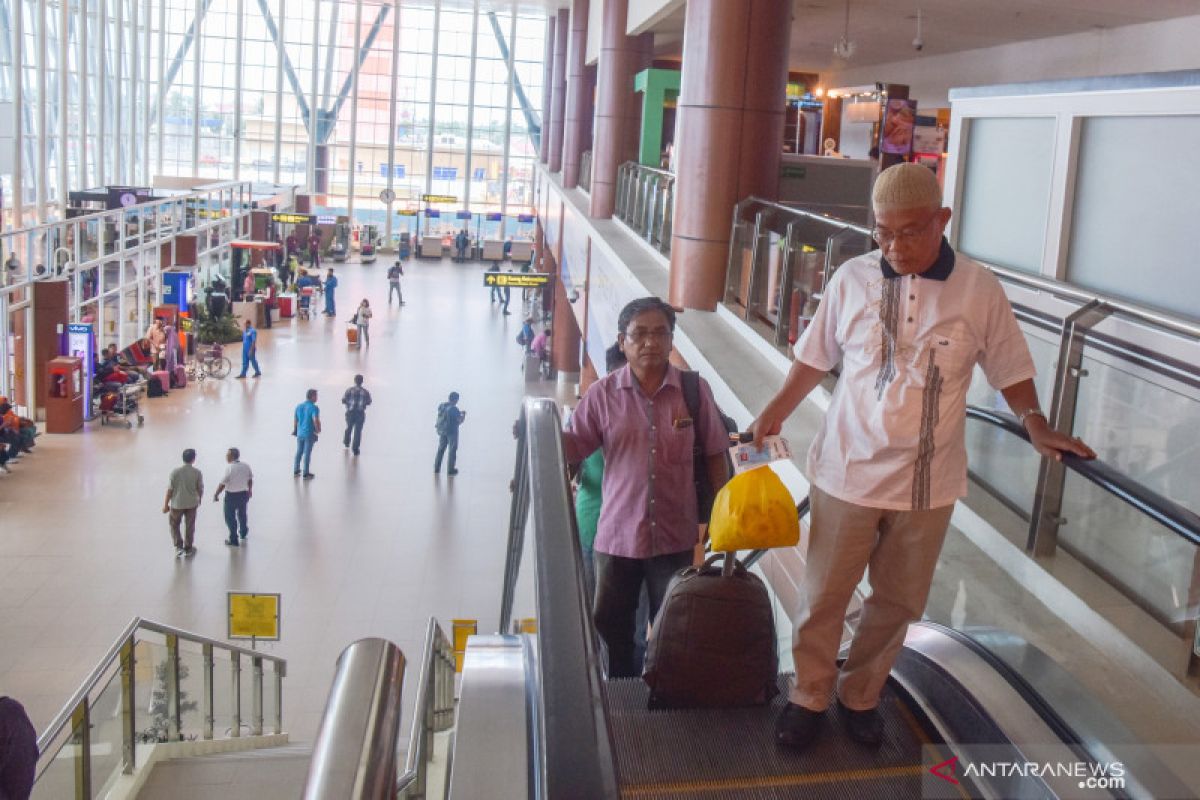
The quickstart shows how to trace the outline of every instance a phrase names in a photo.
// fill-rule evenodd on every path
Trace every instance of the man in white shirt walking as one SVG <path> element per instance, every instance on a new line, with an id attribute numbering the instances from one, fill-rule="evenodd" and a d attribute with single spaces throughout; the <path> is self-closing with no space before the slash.
<path id="1" fill-rule="evenodd" d="M 795 347 L 795 360 L 784 385 L 752 425 L 756 444 L 773 433 L 833 367 L 843 365 L 828 412 L 808 455 L 812 518 L 805 575 L 793 643 L 796 682 L 776 723 L 776 742 L 799 749 L 811 743 L 834 693 L 851 738 L 866 745 L 879 745 L 883 732 L 877 709 L 883 685 L 902 646 L 909 623 L 921 618 L 954 503 L 966 494 L 965 405 L 973 370 L 978 363 L 990 384 L 999 389 L 1041 455 L 1061 459 L 1063 453 L 1095 458 L 1087 444 L 1051 429 L 1038 406 L 1031 355 L 1001 285 L 987 269 L 952 249 L 942 234 L 951 216 L 932 171 L 917 164 L 899 164 L 880 173 L 872 194 L 876 223 L 873 236 L 880 249 L 846 262 L 835 273 L 811 323 Z M 867 567 L 871 586 L 846 660 L 840 669 L 836 663 L 847 607 Z"/>
<path id="2" fill-rule="evenodd" d="M 253 474 L 249 465 L 240 461 L 240 452 L 238 448 L 230 447 L 226 455 L 228 466 L 214 494 L 214 502 L 219 501 L 223 492 L 225 493 L 224 508 L 225 521 L 230 534 L 224 544 L 234 547 L 240 546 L 239 539 L 244 542 L 248 535 L 248 521 L 247 514 L 248 502 L 252 496 Z"/>

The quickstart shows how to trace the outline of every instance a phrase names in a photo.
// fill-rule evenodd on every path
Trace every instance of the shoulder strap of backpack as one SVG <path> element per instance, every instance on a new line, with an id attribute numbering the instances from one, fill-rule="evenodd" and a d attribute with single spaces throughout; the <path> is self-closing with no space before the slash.
<path id="1" fill-rule="evenodd" d="M 689 370 L 681 371 L 681 385 L 682 391 L 696 435 L 696 442 L 698 446 L 702 444 L 700 440 L 702 436 L 699 417 L 701 401 L 698 372 Z"/>

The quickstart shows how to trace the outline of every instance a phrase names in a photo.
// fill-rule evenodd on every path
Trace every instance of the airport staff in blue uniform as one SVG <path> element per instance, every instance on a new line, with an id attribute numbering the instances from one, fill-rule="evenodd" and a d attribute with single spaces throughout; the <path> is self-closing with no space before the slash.
<path id="1" fill-rule="evenodd" d="M 323 313 L 328 316 L 335 316 L 336 312 L 335 301 L 335 291 L 338 284 L 338 281 L 331 267 L 328 271 L 324 285 L 325 308 Z"/>

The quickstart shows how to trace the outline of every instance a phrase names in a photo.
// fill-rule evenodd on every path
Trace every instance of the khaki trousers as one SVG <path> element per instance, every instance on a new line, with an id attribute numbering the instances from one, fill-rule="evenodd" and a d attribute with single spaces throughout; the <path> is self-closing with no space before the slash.
<path id="1" fill-rule="evenodd" d="M 954 505 L 923 511 L 896 511 L 870 508 L 842 501 L 813 486 L 811 490 L 811 523 L 807 562 L 793 644 L 796 679 L 789 701 L 818 712 L 828 707 L 834 687 L 843 705 L 856 711 L 874 708 L 911 622 L 921 619 L 936 565 Z M 868 565 L 871 593 L 864 604 L 847 659 L 839 671 L 836 663 L 847 607 Z"/>
<path id="2" fill-rule="evenodd" d="M 168 516 L 170 531 L 175 548 L 189 548 L 193 547 L 197 507 L 186 509 L 170 509 Z M 180 530 L 181 520 L 184 524 L 184 533 L 182 537 Z"/>

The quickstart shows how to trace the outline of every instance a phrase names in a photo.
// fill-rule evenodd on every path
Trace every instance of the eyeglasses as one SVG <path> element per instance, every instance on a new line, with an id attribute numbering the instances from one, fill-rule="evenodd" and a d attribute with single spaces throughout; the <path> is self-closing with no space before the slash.
<path id="1" fill-rule="evenodd" d="M 667 328 L 660 328 L 658 329 L 634 329 L 625 333 L 624 335 L 626 339 L 636 344 L 640 345 L 652 339 L 660 341 L 669 341 L 673 333 Z"/>
<path id="2" fill-rule="evenodd" d="M 936 211 L 925 223 L 915 226 L 911 226 L 896 232 L 884 228 L 874 227 L 871 231 L 872 238 L 883 248 L 887 248 L 895 242 L 906 244 L 913 242 L 925 233 L 933 221 L 939 216 Z"/>

